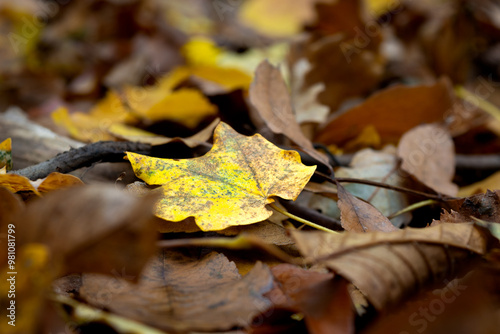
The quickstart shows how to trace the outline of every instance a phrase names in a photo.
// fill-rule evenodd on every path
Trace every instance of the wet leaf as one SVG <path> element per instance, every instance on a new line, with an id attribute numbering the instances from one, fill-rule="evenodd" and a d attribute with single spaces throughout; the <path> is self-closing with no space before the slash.
<path id="1" fill-rule="evenodd" d="M 163 185 L 158 191 L 162 193 L 162 199 L 157 203 L 156 212 L 157 216 L 170 221 L 179 221 L 191 216 L 195 217 L 197 225 L 204 231 L 223 229 L 230 226 L 250 224 L 263 221 L 273 213 L 264 206 L 273 202 L 272 196 L 295 200 L 315 170 L 315 166 L 309 167 L 302 165 L 297 152 L 281 150 L 257 134 L 251 137 L 246 137 L 239 134 L 224 123 L 220 123 L 215 130 L 213 149 L 202 157 L 182 160 L 153 158 L 129 152 L 127 154 L 136 175 L 151 185 Z"/>

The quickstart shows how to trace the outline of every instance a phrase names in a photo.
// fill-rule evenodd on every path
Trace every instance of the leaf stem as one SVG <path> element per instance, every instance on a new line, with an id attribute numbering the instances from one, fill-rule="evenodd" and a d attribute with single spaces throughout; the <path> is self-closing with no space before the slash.
<path id="1" fill-rule="evenodd" d="M 276 205 L 274 203 L 270 203 L 272 204 L 269 204 L 271 208 L 280 213 L 303 224 L 304 224 L 319 230 L 330 233 L 339 234 L 339 232 L 335 231 L 309 221 L 300 217 L 294 215 L 280 208 Z"/>
<path id="2" fill-rule="evenodd" d="M 474 94 L 470 92 L 462 86 L 459 85 L 454 88 L 455 94 L 462 99 L 470 103 L 488 113 L 496 119 L 500 121 L 500 111 L 498 107 Z"/>
<path id="3" fill-rule="evenodd" d="M 430 199 L 415 203 L 397 212 L 392 214 L 387 217 L 389 219 L 391 219 L 395 217 L 405 213 L 410 212 L 419 208 L 429 205 L 435 204 L 438 202 Z"/>

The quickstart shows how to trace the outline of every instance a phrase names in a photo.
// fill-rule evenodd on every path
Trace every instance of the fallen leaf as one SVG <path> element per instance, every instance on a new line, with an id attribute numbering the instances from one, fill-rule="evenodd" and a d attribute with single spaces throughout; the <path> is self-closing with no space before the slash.
<path id="1" fill-rule="evenodd" d="M 498 192 L 488 191 L 484 194 L 479 194 L 466 198 L 461 205 L 456 215 L 453 215 L 455 219 L 451 219 L 447 214 L 444 218 L 457 221 L 457 214 L 463 222 L 473 221 L 472 217 L 488 222 L 492 222 L 500 224 L 500 213 L 498 208 L 500 207 L 500 197 Z"/>
<path id="2" fill-rule="evenodd" d="M 458 186 L 451 182 L 455 172 L 455 153 L 453 141 L 447 130 L 437 125 L 421 125 L 404 134 L 398 146 L 398 155 L 402 160 L 401 168 L 406 172 L 412 175 L 419 181 L 428 187 L 440 193 L 452 196 L 456 196 L 458 191 Z"/>
<path id="3" fill-rule="evenodd" d="M 156 198 L 149 196 L 138 198 L 120 191 L 111 186 L 85 186 L 71 188 L 50 193 L 42 198 L 31 201 L 25 210 L 16 217 L 16 228 L 24 232 L 17 234 L 16 243 L 18 247 L 31 243 L 40 243 L 46 245 L 52 254 L 63 260 L 65 266 L 63 270 L 68 273 L 85 271 L 109 273 L 113 270 L 120 270 L 125 267 L 127 272 L 136 276 L 144 264 L 144 259 L 150 256 L 155 250 L 154 242 L 156 238 L 154 227 L 151 223 L 152 216 L 152 207 Z"/>
<path id="4" fill-rule="evenodd" d="M 340 277 L 334 278 L 331 273 L 322 273 L 304 269 L 290 264 L 280 264 L 271 269 L 274 277 L 280 283 L 268 295 L 276 308 L 283 308 L 304 314 L 306 324 L 310 333 L 354 333 L 354 313 L 352 306 L 351 299 L 347 290 L 347 282 Z"/>
<path id="5" fill-rule="evenodd" d="M 495 190 L 500 189 L 500 172 L 497 172 L 483 180 L 475 183 L 468 186 L 463 187 L 459 189 L 458 194 L 459 197 L 466 197 L 477 194 L 485 193 L 489 190 Z"/>
<path id="6" fill-rule="evenodd" d="M 299 60 L 293 65 L 292 72 L 292 77 L 293 79 L 291 83 L 292 97 L 292 104 L 294 107 L 296 119 L 299 124 L 310 122 L 321 124 L 325 122 L 330 111 L 328 107 L 319 103 L 318 100 L 318 96 L 325 88 L 324 83 L 318 83 L 303 89 L 305 75 L 311 68 L 311 64 L 304 58 Z"/>
<path id="7" fill-rule="evenodd" d="M 289 246 L 294 244 L 288 235 L 286 230 L 282 224 L 277 224 L 267 220 L 265 221 L 250 225 L 239 226 L 235 226 L 227 228 L 217 233 L 229 236 L 239 235 L 242 233 L 253 236 L 259 239 L 265 243 L 281 246 Z"/>
<path id="8" fill-rule="evenodd" d="M 358 152 L 354 155 L 349 167 L 341 167 L 335 170 L 336 177 L 357 178 L 386 183 L 391 185 L 400 186 L 404 186 L 406 180 L 398 172 L 398 161 L 395 155 L 395 148 L 388 146 L 382 151 L 377 151 L 370 149 L 365 149 Z M 407 207 L 409 202 L 405 194 L 384 189 L 361 184 L 351 183 L 344 183 L 343 187 L 351 194 L 370 203 L 386 217 Z M 310 204 L 337 219 L 340 218 L 340 211 L 335 203 L 328 199 L 320 198 L 316 196 L 312 199 Z M 390 219 L 393 225 L 399 227 L 404 226 L 411 221 L 412 213 L 406 213 Z M 332 194 L 330 197 L 336 200 Z"/>
<path id="9" fill-rule="evenodd" d="M 338 205 L 341 212 L 341 220 L 342 226 L 346 231 L 359 232 L 377 231 L 388 232 L 398 230 L 383 214 L 371 205 L 357 198 L 346 191 L 344 187 L 337 183 L 337 191 L 339 198 Z"/>
<path id="10" fill-rule="evenodd" d="M 292 7 L 287 1 L 279 0 L 271 3 L 264 0 L 250 0 L 243 3 L 238 14 L 240 19 L 243 23 L 259 32 L 272 37 L 283 37 L 292 36 L 300 31 L 304 25 L 311 22 L 315 17 L 314 4 L 321 0 L 297 0 Z"/>
<path id="11" fill-rule="evenodd" d="M 163 195 L 156 207 L 156 215 L 169 221 L 179 221 L 194 215 L 197 224 L 203 231 L 220 230 L 230 226 L 250 224 L 262 221 L 271 216 L 272 211 L 266 209 L 265 205 L 273 202 L 272 196 L 279 196 L 286 199 L 295 200 L 314 172 L 315 166 L 309 167 L 302 165 L 297 152 L 281 150 L 257 134 L 249 138 L 239 134 L 225 123 L 220 123 L 215 130 L 213 149 L 200 158 L 179 160 L 154 158 L 128 152 L 127 154 L 136 175 L 150 185 L 163 185 L 159 190 Z"/>
<path id="12" fill-rule="evenodd" d="M 54 123 L 66 129 L 71 136 L 76 139 L 85 142 L 94 142 L 102 140 L 111 140 L 115 139 L 107 132 L 109 126 L 116 123 L 124 123 L 133 121 L 135 118 L 123 104 L 119 95 L 113 91 L 109 91 L 107 95 L 100 101 L 87 113 L 80 112 L 70 113 L 66 108 L 62 107 L 55 110 L 51 115 Z"/>
<path id="13" fill-rule="evenodd" d="M 381 35 L 379 31 L 370 30 L 370 36 L 365 35 L 362 30 L 375 22 L 364 19 L 361 1 L 354 0 L 338 0 L 318 3 L 315 8 L 317 20 L 307 28 L 313 32 L 305 38 L 297 38 L 292 44 L 290 55 L 291 68 L 298 62 L 306 61 L 311 65 L 303 80 L 302 91 L 308 91 L 319 84 L 325 87 L 317 96 L 318 103 L 328 107 L 331 113 L 337 111 L 347 99 L 362 97 L 376 89 L 383 75 L 386 61 L 380 50 Z M 298 78 L 292 77 L 292 82 Z"/>
<path id="14" fill-rule="evenodd" d="M 210 103 L 206 97 L 197 90 L 189 88 L 183 88 L 175 91 L 169 94 L 165 93 L 156 100 L 156 95 L 148 93 L 148 89 L 144 87 L 144 93 L 136 93 L 141 88 L 137 88 L 135 93 L 129 92 L 128 101 L 132 109 L 145 119 L 152 121 L 169 120 L 181 123 L 190 128 L 194 128 L 207 116 L 216 114 L 217 110 L 215 106 Z M 131 97 L 134 94 L 144 97 L 132 100 Z"/>
<path id="15" fill-rule="evenodd" d="M 360 234 L 347 232 L 339 235 L 321 232 L 301 232 L 296 230 L 290 231 L 301 252 L 308 260 L 326 265 L 329 269 L 351 281 L 368 299 L 378 310 L 386 308 L 397 304 L 426 284 L 442 279 L 463 267 L 464 262 L 474 259 L 474 255 L 484 255 L 488 249 L 488 243 L 480 229 L 472 224 L 449 224 L 443 223 L 438 226 L 420 229 L 410 228 L 392 232 L 369 232 Z"/>
<path id="16" fill-rule="evenodd" d="M 0 143 L 0 168 L 4 167 L 5 165 L 7 171 L 12 169 L 13 167 L 12 156 L 11 147 L 12 143 L 11 138 L 7 138 L 7 139 Z"/>
<path id="17" fill-rule="evenodd" d="M 7 255 L 0 262 L 0 268 L 5 274 L 5 279 L 0 282 L 0 289 L 5 292 L 0 298 L 0 304 L 4 309 L 11 308 L 5 312 L 6 318 L 0 325 L 0 329 L 1 333 L 16 334 L 31 333 L 36 332 L 38 324 L 38 318 L 43 312 L 44 299 L 52 281 L 56 276 L 59 268 L 55 262 L 51 261 L 52 255 L 48 247 L 39 243 L 26 244 L 22 246 L 16 242 L 15 264 L 13 268 L 7 265 Z M 9 324 L 10 320 L 15 325 Z M 2 232 L 7 230 L 2 228 Z"/>
<path id="18" fill-rule="evenodd" d="M 32 181 L 25 177 L 15 174 L 10 173 L 8 174 L 0 174 L 0 186 L 7 188 L 14 193 L 22 191 L 32 192 L 35 194 L 40 196 L 42 193 L 64 188 L 76 186 L 85 184 L 77 177 L 72 175 L 53 172 L 43 179 L 40 179 L 36 181 Z"/>
<path id="19" fill-rule="evenodd" d="M 193 148 L 207 142 L 208 139 L 212 137 L 213 131 L 221 119 L 217 118 L 206 127 L 194 135 L 186 138 L 175 137 L 177 138 L 171 138 L 159 135 L 133 127 L 121 124 L 114 124 L 109 128 L 109 132 L 115 137 L 135 142 L 147 143 L 153 145 L 153 146 L 166 144 L 172 142 L 181 141 L 189 147 Z"/>
<path id="20" fill-rule="evenodd" d="M 404 133 L 421 124 L 442 121 L 446 112 L 452 109 L 453 103 L 453 94 L 448 80 L 442 79 L 435 84 L 428 86 L 396 86 L 385 89 L 372 95 L 361 104 L 344 112 L 332 120 L 316 135 L 315 140 L 323 143 L 341 145 L 358 136 L 362 129 L 370 125 L 374 126 L 382 139 L 382 143 L 396 143 Z"/>
<path id="21" fill-rule="evenodd" d="M 287 87 L 283 79 L 279 70 L 266 61 L 263 61 L 256 70 L 255 79 L 250 89 L 249 97 L 252 104 L 270 129 L 275 133 L 284 134 L 303 149 L 307 154 L 331 168 L 327 158 L 315 150 L 310 140 L 307 139 L 302 132 L 293 112 L 290 95 Z"/>
<path id="22" fill-rule="evenodd" d="M 163 251 L 146 266 L 137 286 L 125 280 L 99 275 L 84 275 L 80 294 L 86 301 L 95 306 L 108 309 L 117 314 L 169 331 L 181 332 L 227 330 L 235 326 L 248 327 L 255 316 L 270 306 L 271 302 L 262 295 L 273 287 L 272 273 L 263 263 L 257 263 L 251 272 L 241 278 L 234 263 L 229 261 L 224 255 L 213 252 L 199 259 L 189 257 L 179 252 Z"/>

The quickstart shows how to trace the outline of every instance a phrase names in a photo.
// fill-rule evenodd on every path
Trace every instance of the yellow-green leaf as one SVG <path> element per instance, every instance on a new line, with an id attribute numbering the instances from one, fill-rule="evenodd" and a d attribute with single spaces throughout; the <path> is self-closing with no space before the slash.
<path id="1" fill-rule="evenodd" d="M 303 165 L 297 152 L 281 150 L 258 134 L 248 137 L 239 134 L 225 123 L 220 123 L 215 130 L 213 148 L 204 156 L 197 158 L 180 160 L 154 158 L 129 152 L 127 154 L 136 175 L 150 185 L 163 185 L 158 189 L 163 195 L 156 207 L 156 215 L 166 220 L 177 221 L 193 216 L 198 226 L 205 231 L 220 230 L 230 226 L 245 225 L 263 221 L 273 213 L 264 206 L 275 201 L 270 197 L 277 196 L 287 199 L 295 200 L 314 172 L 315 166 L 310 167 Z"/>

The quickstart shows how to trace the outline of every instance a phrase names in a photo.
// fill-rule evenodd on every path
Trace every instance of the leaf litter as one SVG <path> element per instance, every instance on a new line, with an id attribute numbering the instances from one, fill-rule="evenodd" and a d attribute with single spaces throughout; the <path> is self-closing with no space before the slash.
<path id="1" fill-rule="evenodd" d="M 15 285 L 6 280 L 0 283 L 2 310 L 14 305 L 0 323 L 1 333 L 111 332 L 126 333 L 431 333 L 456 332 L 492 333 L 497 331 L 500 293 L 498 154 L 500 150 L 498 48 L 500 6 L 493 2 L 456 1 L 434 2 L 359 0 L 260 1 L 72 1 L 28 1 L 0 4 L 3 42 L 0 47 L 0 234 L 2 271 L 15 277 Z M 82 153 L 83 161 L 76 163 L 75 153 Z"/>

